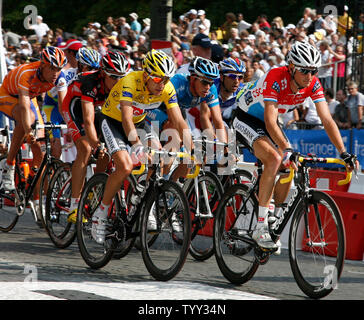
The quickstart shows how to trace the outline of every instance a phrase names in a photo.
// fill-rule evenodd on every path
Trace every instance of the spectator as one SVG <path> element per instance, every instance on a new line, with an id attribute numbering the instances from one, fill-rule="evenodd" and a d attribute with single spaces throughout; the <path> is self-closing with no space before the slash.
<path id="1" fill-rule="evenodd" d="M 106 32 L 107 34 L 111 34 L 114 31 L 116 31 L 116 24 L 115 26 L 113 17 L 109 16 L 107 19 L 107 23 L 102 27 L 102 30 Z"/>
<path id="2" fill-rule="evenodd" d="M 332 68 L 330 65 L 328 66 L 321 66 L 319 69 L 318 73 L 318 77 L 324 89 L 327 89 L 332 87 Z M 325 40 L 320 42 L 319 49 L 321 53 L 321 63 L 322 65 L 330 64 L 331 62 L 331 56 L 329 50 L 328 51 L 329 46 L 328 42 Z"/>
<path id="3" fill-rule="evenodd" d="M 346 104 L 346 95 L 344 90 L 338 90 L 336 96 L 338 103 L 335 108 L 335 110 L 333 118 L 340 129 L 348 129 L 351 127 L 349 121 L 349 113 L 348 108 Z"/>
<path id="4" fill-rule="evenodd" d="M 264 74 L 264 72 L 262 67 L 259 62 L 260 61 L 253 61 L 252 67 L 254 72 L 252 76 L 251 81 L 253 81 L 257 80 L 263 76 Z"/>
<path id="5" fill-rule="evenodd" d="M 175 62 L 178 69 L 183 63 L 184 57 L 182 52 L 181 52 L 179 47 L 177 43 L 173 42 L 172 43 L 172 52 L 174 59 Z"/>
<path id="6" fill-rule="evenodd" d="M 238 22 L 238 26 L 239 34 L 244 30 L 250 29 L 252 25 L 253 24 L 247 23 L 249 22 L 244 21 L 244 18 L 242 13 L 238 13 L 237 18 Z"/>
<path id="7" fill-rule="evenodd" d="M 297 24 L 297 28 L 301 28 L 306 29 L 310 26 L 312 22 L 311 15 L 311 8 L 307 7 L 304 9 L 303 16 Z"/>
<path id="8" fill-rule="evenodd" d="M 147 37 L 148 39 L 149 37 L 150 29 L 151 19 L 149 18 L 145 18 L 141 21 L 143 21 L 143 28 L 141 32 L 141 34 Z"/>
<path id="9" fill-rule="evenodd" d="M 193 56 L 199 56 L 207 59 L 211 59 L 211 50 L 212 44 L 210 38 L 204 34 L 200 33 L 193 38 L 192 43 L 192 50 Z M 187 64 L 182 65 L 180 69 L 176 72 L 179 73 L 189 73 L 188 70 L 189 63 L 185 63 Z"/>
<path id="10" fill-rule="evenodd" d="M 119 34 L 124 37 L 128 37 L 129 35 L 129 30 L 131 30 L 131 28 L 125 17 L 120 17 L 119 20 Z"/>
<path id="11" fill-rule="evenodd" d="M 227 42 L 231 37 L 231 28 L 237 28 L 238 26 L 238 22 L 236 21 L 236 17 L 234 13 L 230 12 L 227 12 L 225 16 L 226 20 L 222 26 L 221 25 L 221 29 L 223 32 L 223 38 L 224 42 Z"/>
<path id="12" fill-rule="evenodd" d="M 348 83 L 348 90 L 349 94 L 347 98 L 346 103 L 348 107 L 349 113 L 349 119 L 350 127 L 360 129 L 363 127 L 363 119 L 364 99 L 364 95 L 358 91 L 358 86 L 356 82 L 352 81 L 351 81 L 349 82 Z"/>
<path id="13" fill-rule="evenodd" d="M 336 72 L 337 78 L 337 88 L 342 90 L 345 86 L 345 60 L 346 56 L 344 52 L 344 47 L 342 44 L 338 44 L 334 52 L 329 45 L 328 50 L 333 56 L 332 61 L 333 62 L 340 61 L 344 61 L 337 64 L 337 74 Z M 334 74 L 335 70 L 335 66 L 333 63 L 333 72 L 332 70 L 333 79 L 335 76 Z"/>
<path id="14" fill-rule="evenodd" d="M 285 129 L 296 130 L 297 128 L 297 124 L 295 123 L 299 121 L 299 114 L 297 109 L 292 110 L 294 111 L 283 113 L 285 114 L 280 114 L 279 117 L 282 123 L 283 128 Z"/>
<path id="15" fill-rule="evenodd" d="M 348 15 L 348 11 L 349 9 L 347 5 L 344 5 L 344 13 L 343 15 L 338 17 L 337 20 L 337 30 L 339 35 L 339 39 L 342 43 L 346 43 L 346 32 L 348 29 L 352 29 L 353 25 L 353 21 L 351 17 Z"/>
<path id="16" fill-rule="evenodd" d="M 210 32 L 211 24 L 210 20 L 206 18 L 206 14 L 204 10 L 198 10 L 198 12 L 197 13 L 199 26 L 203 25 L 205 28 L 203 29 L 203 33 L 208 36 Z"/>
<path id="17" fill-rule="evenodd" d="M 259 23 L 259 28 L 262 30 L 266 32 L 269 32 L 271 28 L 271 26 L 267 20 L 267 16 L 263 14 L 263 15 L 258 16 L 257 22 Z"/>
<path id="18" fill-rule="evenodd" d="M 306 123 L 304 130 L 305 129 L 311 129 L 318 130 L 323 129 L 320 118 L 317 113 L 316 107 L 311 98 L 309 97 L 307 98 L 306 98 L 302 105 L 303 109 L 303 113 L 301 117 Z"/>
<path id="19" fill-rule="evenodd" d="M 134 12 L 129 14 L 131 22 L 130 26 L 132 31 L 134 32 L 135 36 L 135 37 L 137 40 L 141 32 L 141 24 L 137 21 L 138 17 L 137 13 Z"/>
<path id="20" fill-rule="evenodd" d="M 330 112 L 332 116 L 334 115 L 336 106 L 340 103 L 334 99 L 334 96 L 333 89 L 329 88 L 327 89 L 325 89 L 325 98 L 328 104 Z"/>
<path id="21" fill-rule="evenodd" d="M 189 20 L 188 25 L 188 33 L 194 35 L 196 35 L 198 32 L 198 26 L 197 11 L 194 9 L 192 9 L 186 14 Z"/>
<path id="22" fill-rule="evenodd" d="M 26 20 L 27 25 L 28 29 L 34 30 L 38 42 L 41 43 L 44 36 L 46 36 L 47 32 L 50 30 L 47 24 L 43 22 L 43 17 L 39 15 L 38 15 L 36 19 L 36 24 L 30 25 L 29 24 L 30 21 L 29 20 L 30 18 Z"/>

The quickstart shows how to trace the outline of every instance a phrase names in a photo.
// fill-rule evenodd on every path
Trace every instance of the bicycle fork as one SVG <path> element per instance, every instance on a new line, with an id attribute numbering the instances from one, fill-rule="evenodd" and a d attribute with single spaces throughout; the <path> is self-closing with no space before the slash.
<path id="1" fill-rule="evenodd" d="M 195 178 L 194 179 L 194 184 L 196 195 L 196 210 L 195 217 L 206 218 L 213 218 L 213 214 L 212 214 L 209 202 L 207 189 L 206 187 L 206 183 L 204 182 L 201 184 L 203 196 L 205 203 L 205 205 L 207 209 L 207 213 L 205 214 L 200 212 L 199 190 L 199 188 L 198 177 L 197 177 Z"/>

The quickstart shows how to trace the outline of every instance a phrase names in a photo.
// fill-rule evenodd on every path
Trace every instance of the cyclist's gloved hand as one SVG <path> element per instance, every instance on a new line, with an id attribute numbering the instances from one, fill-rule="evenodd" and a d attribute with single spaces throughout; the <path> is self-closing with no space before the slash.
<path id="1" fill-rule="evenodd" d="M 344 152 L 340 154 L 341 160 L 342 158 L 345 162 L 351 169 L 355 169 L 357 166 L 357 156 L 355 154 L 351 154 L 347 152 Z"/>
<path id="2" fill-rule="evenodd" d="M 283 152 L 283 158 L 282 162 L 285 168 L 288 168 L 292 166 L 295 170 L 297 169 L 296 162 L 297 154 L 290 148 L 286 148 Z"/>

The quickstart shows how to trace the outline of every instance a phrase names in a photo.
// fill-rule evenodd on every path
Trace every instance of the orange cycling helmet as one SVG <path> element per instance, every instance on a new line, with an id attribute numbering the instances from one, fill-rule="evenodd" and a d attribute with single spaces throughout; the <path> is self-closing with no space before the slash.
<path id="1" fill-rule="evenodd" d="M 53 46 L 48 46 L 42 51 L 40 60 L 44 63 L 50 64 L 58 68 L 63 68 L 67 63 L 67 59 L 63 51 L 63 50 Z"/>

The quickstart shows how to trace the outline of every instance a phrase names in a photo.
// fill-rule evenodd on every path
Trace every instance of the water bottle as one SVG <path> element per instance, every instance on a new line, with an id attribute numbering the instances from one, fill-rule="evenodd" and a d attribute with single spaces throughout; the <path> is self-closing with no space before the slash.
<path id="1" fill-rule="evenodd" d="M 22 161 L 19 166 L 20 166 L 21 174 L 22 172 L 21 177 L 21 182 L 26 182 L 29 176 L 30 170 L 29 165 L 27 161 Z"/>
<path id="2" fill-rule="evenodd" d="M 276 218 L 274 214 L 275 210 L 275 203 L 273 198 L 272 198 L 269 205 L 268 214 L 268 222 L 269 224 L 273 224 L 276 220 Z"/>

